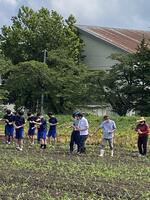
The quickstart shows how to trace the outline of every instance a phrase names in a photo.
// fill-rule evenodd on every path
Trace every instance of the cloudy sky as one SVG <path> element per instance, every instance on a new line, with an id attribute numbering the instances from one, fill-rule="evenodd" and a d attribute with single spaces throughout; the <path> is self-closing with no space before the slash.
<path id="1" fill-rule="evenodd" d="M 71 13 L 75 16 L 77 20 L 77 24 L 88 25 L 93 25 L 109 27 L 126 28 L 141 29 L 150 30 L 150 15 L 150 0 L 0 0 L 0 28 L 4 25 L 11 25 L 11 17 L 16 15 L 20 6 L 24 5 L 30 7 L 36 10 L 40 9 L 41 7 L 45 7 L 51 10 L 51 9 L 55 10 L 61 14 L 66 19 Z"/>

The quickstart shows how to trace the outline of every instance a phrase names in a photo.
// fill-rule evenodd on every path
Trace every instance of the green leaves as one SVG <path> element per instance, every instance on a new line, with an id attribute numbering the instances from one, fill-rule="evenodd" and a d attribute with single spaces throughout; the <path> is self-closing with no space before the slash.
<path id="1" fill-rule="evenodd" d="M 150 96 L 149 98 L 150 90 L 150 50 L 147 44 L 145 44 L 145 40 L 143 39 L 138 47 L 137 51 L 135 54 L 117 55 L 112 55 L 112 58 L 118 61 L 118 63 L 110 70 L 106 79 L 106 83 L 105 84 L 107 88 L 105 91 L 106 96 L 108 100 L 112 106 L 113 110 L 119 114 L 120 115 L 124 115 L 129 111 L 132 109 L 136 110 L 140 115 L 147 115 L 150 113 L 149 110 L 150 106 L 149 108 Z"/>

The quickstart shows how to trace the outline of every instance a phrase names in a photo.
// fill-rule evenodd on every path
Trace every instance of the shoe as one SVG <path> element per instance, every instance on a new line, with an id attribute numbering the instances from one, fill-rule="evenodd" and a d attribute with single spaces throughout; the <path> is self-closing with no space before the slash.
<path id="1" fill-rule="evenodd" d="M 138 156 L 138 157 L 142 157 L 143 155 L 139 153 Z"/>
<path id="2" fill-rule="evenodd" d="M 101 148 L 99 156 L 102 157 L 104 156 L 104 150 L 102 149 Z"/>
<path id="3" fill-rule="evenodd" d="M 8 142 L 9 145 L 12 143 Z"/>
<path id="4" fill-rule="evenodd" d="M 36 143 L 32 142 L 31 145 L 34 145 Z"/>
<path id="5" fill-rule="evenodd" d="M 111 152 L 111 157 L 115 156 L 114 155 L 113 149 Z"/>
<path id="6" fill-rule="evenodd" d="M 15 149 L 20 150 L 20 147 L 18 146 L 15 147 L 17 148 Z"/>
<path id="7" fill-rule="evenodd" d="M 21 151 L 23 151 L 23 149 L 21 148 L 18 149 Z"/>

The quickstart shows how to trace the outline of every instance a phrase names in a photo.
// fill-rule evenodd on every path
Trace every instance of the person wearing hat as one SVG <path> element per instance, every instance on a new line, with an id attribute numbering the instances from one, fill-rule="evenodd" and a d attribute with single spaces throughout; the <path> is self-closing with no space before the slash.
<path id="1" fill-rule="evenodd" d="M 78 129 L 79 119 L 77 119 L 77 114 L 78 116 L 79 112 L 74 112 L 72 115 L 73 119 L 73 123 L 71 127 L 73 128 L 71 135 L 70 142 L 70 153 L 72 154 L 74 150 L 74 145 L 77 145 L 77 152 L 79 152 L 79 148 L 80 136 L 80 131 Z"/>
<path id="2" fill-rule="evenodd" d="M 138 137 L 138 144 L 139 156 L 145 156 L 147 152 L 147 145 L 148 139 L 149 127 L 147 123 L 146 125 L 146 121 L 144 117 L 141 117 L 138 121 L 137 119 L 137 123 L 138 123 L 135 129 L 136 133 L 137 131 Z"/>

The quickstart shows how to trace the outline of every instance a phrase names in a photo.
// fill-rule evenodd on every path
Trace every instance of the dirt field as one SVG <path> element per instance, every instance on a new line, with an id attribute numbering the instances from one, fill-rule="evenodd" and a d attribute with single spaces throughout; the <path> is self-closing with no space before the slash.
<path id="1" fill-rule="evenodd" d="M 40 150 L 37 144 L 32 147 L 26 142 L 24 149 L 22 152 L 16 150 L 14 145 L 0 144 L 0 199 L 5 200 L 52 200 L 56 199 L 63 200 L 104 200 L 102 199 L 111 200 L 128 200 L 132 199 L 137 200 L 150 200 L 150 154 L 145 157 L 137 157 L 135 152 L 120 147 L 116 147 L 114 157 L 110 157 L 110 153 L 107 148 L 104 158 L 98 157 L 99 147 L 90 145 L 87 146 L 87 155 L 79 156 L 75 155 L 69 155 L 68 150 L 68 145 L 58 144 L 54 147 L 50 146 L 45 150 Z"/>

